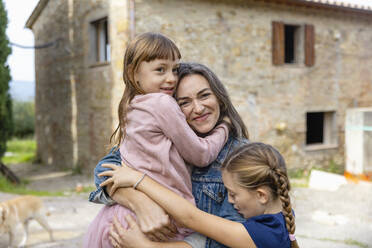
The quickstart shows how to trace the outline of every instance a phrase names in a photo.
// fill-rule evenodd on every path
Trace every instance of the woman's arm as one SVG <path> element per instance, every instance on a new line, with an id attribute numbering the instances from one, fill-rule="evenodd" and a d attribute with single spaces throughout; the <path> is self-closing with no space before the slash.
<path id="1" fill-rule="evenodd" d="M 141 182 L 137 185 L 137 189 L 147 194 L 151 198 L 164 208 L 166 212 L 173 216 L 176 221 L 185 226 L 213 239 L 230 247 L 248 247 L 255 248 L 256 246 L 245 228 L 242 224 L 224 219 L 220 217 L 209 214 L 200 210 L 186 200 L 153 180 L 146 175 Z M 102 185 L 113 183 L 113 191 L 117 187 L 129 187 L 134 185 L 142 178 L 143 174 L 126 166 L 123 166 L 119 168 L 113 168 L 116 172 L 110 171 L 101 173 L 100 176 L 112 176 L 111 178 L 105 181 Z"/>
<path id="2" fill-rule="evenodd" d="M 98 174 L 111 169 L 103 166 L 105 164 L 109 164 L 113 166 L 120 166 L 121 162 L 121 156 L 119 150 L 112 149 L 104 158 L 99 161 L 94 171 L 95 184 L 98 189 L 90 194 L 90 201 L 110 205 L 117 203 L 133 211 L 137 217 L 142 231 L 149 237 L 154 240 L 164 241 L 175 236 L 177 230 L 173 223 L 171 222 L 168 214 L 156 203 L 146 195 L 144 193 L 128 188 L 120 188 L 113 194 L 107 194 L 110 190 L 112 185 L 108 185 L 104 187 L 99 186 L 108 177 L 99 177 Z"/>

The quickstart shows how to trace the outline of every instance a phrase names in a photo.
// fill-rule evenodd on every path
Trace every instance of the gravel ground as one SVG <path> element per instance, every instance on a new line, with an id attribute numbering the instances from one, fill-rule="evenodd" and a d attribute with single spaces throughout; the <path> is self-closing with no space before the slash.
<path id="1" fill-rule="evenodd" d="M 362 183 L 342 185 L 336 192 L 306 188 L 293 188 L 292 195 L 296 217 L 296 234 L 301 248 L 365 248 L 372 247 L 372 184 Z M 52 247 L 61 247 L 70 248 L 81 247 L 83 235 L 89 224 L 96 215 L 102 206 L 88 202 L 88 193 L 74 193 L 68 196 L 60 197 L 42 197 L 44 203 L 50 214 L 47 219 L 54 232 L 55 241 L 50 243 L 48 235 L 34 220 L 30 224 L 27 247 L 39 248 Z M 73 190 L 78 183 L 87 186 L 93 186 L 92 177 L 75 175 L 65 172 L 46 171 L 42 166 L 33 166 L 26 170 L 20 166 L 12 168 L 21 178 L 27 178 L 31 181 L 28 187 L 32 189 L 56 191 Z M 8 236 L 0 234 L 0 247 L 6 247 Z M 0 201 L 15 197 L 15 195 L 0 193 Z"/>
<path id="2" fill-rule="evenodd" d="M 314 248 L 323 248 L 372 247 L 372 184 L 361 184 L 349 184 L 341 186 L 338 190 L 333 192 L 304 188 L 295 188 L 293 191 L 294 206 L 296 213 L 296 232 L 301 247 Z"/>
<path id="3" fill-rule="evenodd" d="M 50 243 L 48 233 L 35 221 L 30 222 L 29 231 L 29 236 L 27 244 L 27 247 L 43 248 L 50 247 L 63 247 L 67 248 L 80 247 L 82 246 L 82 237 L 88 225 L 100 209 L 99 205 L 92 204 L 87 201 L 87 195 L 82 194 L 80 195 L 75 195 L 67 197 L 42 197 L 44 203 L 50 214 L 47 218 L 48 222 L 52 229 L 55 241 Z M 6 247 L 8 239 L 8 235 L 0 235 L 0 247 Z M 0 199 L 3 200 L 14 197 L 14 195 L 0 193 Z"/>
<path id="4" fill-rule="evenodd" d="M 93 187 L 93 180 L 91 176 L 74 175 L 70 172 L 66 171 L 53 171 L 40 165 L 35 165 L 22 164 L 18 165 L 13 165 L 11 168 L 19 177 L 30 181 L 27 187 L 33 190 L 38 190 L 56 192 L 66 192 L 66 196 L 58 197 L 41 197 L 47 210 L 50 214 L 47 218 L 48 222 L 52 229 L 55 241 L 51 243 L 47 232 L 35 221 L 30 222 L 27 247 L 38 248 L 42 248 L 51 247 L 55 248 L 59 247 L 68 248 L 82 247 L 82 238 L 89 224 L 96 215 L 102 206 L 88 202 L 88 193 L 75 193 L 76 186 L 80 184 L 85 187 Z M 0 247 L 7 247 L 8 235 L 0 234 Z M 8 194 L 0 192 L 0 201 L 16 197 L 16 195 Z"/>

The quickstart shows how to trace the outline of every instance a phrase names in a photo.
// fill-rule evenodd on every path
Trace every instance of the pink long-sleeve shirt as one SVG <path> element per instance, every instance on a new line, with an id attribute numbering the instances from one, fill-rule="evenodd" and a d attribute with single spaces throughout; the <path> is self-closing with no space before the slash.
<path id="1" fill-rule="evenodd" d="M 174 98 L 168 95 L 160 93 L 153 93 L 149 94 L 136 96 L 131 102 L 127 117 L 128 123 L 126 127 L 126 135 L 120 147 L 120 151 L 123 161 L 131 167 L 146 173 L 155 180 L 194 203 L 191 187 L 190 171 L 186 165 L 185 161 L 196 166 L 207 166 L 216 159 L 219 152 L 227 141 L 228 135 L 228 130 L 226 125 L 220 125 L 214 129 L 210 135 L 204 138 L 198 137 L 188 124 L 184 115 Z"/>

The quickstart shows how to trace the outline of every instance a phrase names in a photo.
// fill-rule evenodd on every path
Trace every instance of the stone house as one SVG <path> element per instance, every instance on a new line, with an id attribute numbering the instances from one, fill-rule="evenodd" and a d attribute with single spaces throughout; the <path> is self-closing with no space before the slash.
<path id="1" fill-rule="evenodd" d="M 226 86 L 234 103 L 248 127 L 252 140 L 267 142 L 277 147 L 286 157 L 288 166 L 292 168 L 306 168 L 314 166 L 344 165 L 344 122 L 347 108 L 372 106 L 372 10 L 366 7 L 319 0 L 130 0 L 40 0 L 27 22 L 26 26 L 33 31 L 36 45 L 44 45 L 42 49 L 35 49 L 36 79 L 36 133 L 39 158 L 45 163 L 60 167 L 91 170 L 109 147 L 109 138 L 117 123 L 117 107 L 123 91 L 122 72 L 122 61 L 126 44 L 136 34 L 148 31 L 161 32 L 173 39 L 182 52 L 184 61 L 195 61 L 205 64 L 215 71 Z"/>

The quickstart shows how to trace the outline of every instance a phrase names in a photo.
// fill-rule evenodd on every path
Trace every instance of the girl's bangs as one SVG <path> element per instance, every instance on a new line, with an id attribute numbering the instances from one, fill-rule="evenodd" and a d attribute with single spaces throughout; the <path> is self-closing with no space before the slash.
<path id="1" fill-rule="evenodd" d="M 175 60 L 181 59 L 181 55 L 179 50 L 176 46 L 171 40 L 167 39 L 156 39 L 158 40 L 154 40 L 149 44 L 148 45 L 148 51 L 149 52 L 145 53 L 144 60 L 148 62 L 157 59 L 166 59 L 174 61 Z"/>

